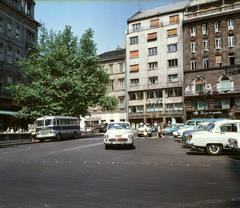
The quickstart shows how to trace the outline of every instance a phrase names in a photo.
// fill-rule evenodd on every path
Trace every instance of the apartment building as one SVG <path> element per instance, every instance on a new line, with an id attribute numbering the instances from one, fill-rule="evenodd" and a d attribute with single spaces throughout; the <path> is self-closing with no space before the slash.
<path id="1" fill-rule="evenodd" d="M 89 111 L 91 115 L 92 116 L 86 116 L 86 117 L 82 119 L 82 127 L 85 126 L 89 126 L 92 124 L 115 122 L 123 121 L 127 121 L 126 108 L 126 94 L 125 89 L 126 91 L 126 87 L 125 81 L 126 83 L 125 74 L 125 61 L 126 57 L 125 56 L 126 52 L 125 48 L 117 48 L 116 50 L 105 52 L 97 56 L 100 58 L 100 62 L 101 64 L 109 74 L 110 80 L 109 92 L 108 96 L 115 96 L 118 100 L 119 102 L 116 110 L 111 112 L 102 111 L 101 106 L 97 106 L 96 108 L 90 108 Z"/>
<path id="2" fill-rule="evenodd" d="M 127 78 L 128 100 L 128 115 L 129 121 L 135 129 L 138 127 L 139 123 L 146 122 L 154 126 L 158 122 L 166 124 L 183 122 L 183 100 L 182 96 L 183 78 L 183 39 L 182 22 L 184 18 L 184 11 L 187 1 L 143 11 L 139 11 L 127 20 L 128 28 L 126 32 L 126 58 Z"/>
<path id="3" fill-rule="evenodd" d="M 200 1 L 194 0 L 189 2 L 185 12 L 183 24 L 184 42 L 184 92 L 185 114 L 185 118 L 189 119 L 196 118 L 204 118 L 208 117 L 215 118 L 227 118 L 240 119 L 240 44 L 240 1 L 232 0 L 225 1 L 223 0 L 212 0 Z"/>
<path id="4" fill-rule="evenodd" d="M 38 28 L 40 25 L 34 18 L 34 12 L 35 2 L 31 0 L 0 0 L 0 132 L 6 130 L 7 127 L 16 127 L 21 126 L 22 128 L 26 128 L 26 121 L 22 120 L 16 120 L 12 115 L 16 113 L 20 108 L 20 106 L 17 106 L 12 103 L 13 99 L 12 94 L 13 92 L 5 89 L 5 87 L 13 84 L 17 84 L 20 82 L 27 84 L 30 80 L 23 77 L 23 73 L 19 67 L 17 66 L 16 61 L 23 57 L 27 57 L 29 53 L 33 51 L 33 45 L 32 43 L 37 41 Z"/>

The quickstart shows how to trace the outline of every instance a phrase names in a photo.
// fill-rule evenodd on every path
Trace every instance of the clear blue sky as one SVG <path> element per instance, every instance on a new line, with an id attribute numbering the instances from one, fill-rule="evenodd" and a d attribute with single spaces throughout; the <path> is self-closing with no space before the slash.
<path id="1" fill-rule="evenodd" d="M 57 0 L 53 1 L 41 0 L 35 0 L 36 4 L 35 9 L 35 19 L 40 22 L 45 23 L 46 27 L 55 31 L 63 31 L 66 25 L 70 25 L 74 34 L 80 38 L 87 28 L 92 28 L 94 32 L 94 41 L 97 45 L 97 53 L 100 54 L 107 51 L 115 50 L 118 46 L 122 47 L 125 40 L 125 32 L 127 29 L 127 20 L 141 9 L 142 10 L 146 10 L 170 4 L 180 2 L 184 0 L 114 0 L 97 0 L 93 1 L 83 0 Z"/>

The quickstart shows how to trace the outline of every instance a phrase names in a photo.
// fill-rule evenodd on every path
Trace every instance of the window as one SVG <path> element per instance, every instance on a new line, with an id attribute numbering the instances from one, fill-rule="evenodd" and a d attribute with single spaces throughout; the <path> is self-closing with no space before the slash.
<path id="1" fill-rule="evenodd" d="M 161 90 L 159 91 L 150 91 L 146 92 L 146 98 L 162 98 L 162 91 Z"/>
<path id="2" fill-rule="evenodd" d="M 182 110 L 182 103 L 173 103 L 169 104 L 166 104 L 166 111 L 181 110 Z"/>
<path id="3" fill-rule="evenodd" d="M 191 37 L 195 37 L 196 35 L 196 27 L 194 26 L 190 28 L 190 35 Z"/>
<path id="4" fill-rule="evenodd" d="M 120 79 L 119 82 L 119 89 L 122 90 L 124 89 L 124 79 Z"/>
<path id="5" fill-rule="evenodd" d="M 182 96 L 182 89 L 169 89 L 171 90 L 166 90 L 165 93 L 166 93 L 166 97 L 175 97 Z"/>
<path id="6" fill-rule="evenodd" d="M 177 82 L 178 80 L 178 75 L 176 74 L 174 75 L 168 75 L 168 81 L 171 82 Z"/>
<path id="7" fill-rule="evenodd" d="M 112 74 L 113 74 L 113 65 L 110 65 L 109 68 L 109 73 Z"/>
<path id="8" fill-rule="evenodd" d="M 216 37 L 215 40 L 215 48 L 217 49 L 221 48 L 221 37 Z"/>
<path id="9" fill-rule="evenodd" d="M 119 71 L 120 73 L 124 72 L 123 69 L 123 64 L 121 62 L 119 65 Z"/>
<path id="10" fill-rule="evenodd" d="M 192 103 L 192 110 L 204 110 L 208 109 L 207 104 L 207 102 L 200 100 L 194 100 Z"/>
<path id="11" fill-rule="evenodd" d="M 27 15 L 31 15 L 31 4 L 29 2 L 27 5 Z"/>
<path id="12" fill-rule="evenodd" d="M 156 55 L 157 53 L 157 47 L 153 48 L 150 48 L 148 49 L 149 55 Z"/>
<path id="13" fill-rule="evenodd" d="M 173 45 L 169 45 L 168 48 L 168 52 L 173 52 L 177 51 L 177 44 Z"/>
<path id="14" fill-rule="evenodd" d="M 237 132 L 237 125 L 239 124 L 235 123 L 231 123 L 233 124 L 225 124 L 220 127 L 221 132 Z"/>
<path id="15" fill-rule="evenodd" d="M 158 77 L 150 77 L 149 80 L 149 84 L 157 84 L 158 82 Z"/>
<path id="16" fill-rule="evenodd" d="M 221 59 L 221 55 L 217 55 L 216 58 L 216 67 L 220 67 L 221 65 L 221 61 L 222 63 Z"/>
<path id="17" fill-rule="evenodd" d="M 138 72 L 139 70 L 139 65 L 138 64 L 136 65 L 131 65 L 130 68 L 130 73 L 133 72 Z"/>
<path id="18" fill-rule="evenodd" d="M 125 106 L 124 98 L 120 98 L 119 100 L 119 104 L 120 108 L 124 108 Z"/>
<path id="19" fill-rule="evenodd" d="M 130 82 L 131 86 L 138 86 L 139 84 L 139 79 L 131 79 Z"/>
<path id="20" fill-rule="evenodd" d="M 167 33 L 167 37 L 173 37 L 177 36 L 177 29 L 170 29 L 172 30 L 168 30 Z"/>
<path id="21" fill-rule="evenodd" d="M 13 84 L 13 80 L 11 76 L 9 75 L 8 74 L 7 81 L 7 85 L 10 86 Z"/>
<path id="22" fill-rule="evenodd" d="M 235 104 L 240 104 L 240 97 L 238 98 L 235 97 Z"/>
<path id="23" fill-rule="evenodd" d="M 202 24 L 202 34 L 205 35 L 209 32 L 208 31 L 207 24 Z"/>
<path id="24" fill-rule="evenodd" d="M 153 41 L 157 40 L 157 32 L 149 34 L 148 35 L 148 41 Z"/>
<path id="25" fill-rule="evenodd" d="M 143 92 L 132 92 L 134 93 L 129 93 L 130 99 L 131 100 L 142 100 L 143 98 Z"/>
<path id="26" fill-rule="evenodd" d="M 8 25 L 8 29 L 7 34 L 10 38 L 11 36 L 11 23 L 9 21 Z"/>
<path id="27" fill-rule="evenodd" d="M 191 52 L 196 52 L 196 43 L 197 42 L 193 41 L 191 43 Z"/>
<path id="28" fill-rule="evenodd" d="M 196 59 L 191 59 L 191 70 L 196 70 Z"/>
<path id="29" fill-rule="evenodd" d="M 156 20 L 151 20 L 150 23 L 150 27 L 154 27 L 159 26 L 159 19 L 154 19 Z"/>
<path id="30" fill-rule="evenodd" d="M 228 77 L 223 77 L 221 80 L 221 91 L 229 91 L 230 89 L 230 81 Z"/>
<path id="31" fill-rule="evenodd" d="M 230 108 L 230 100 L 228 99 L 214 99 L 214 109 L 225 109 Z"/>
<path id="32" fill-rule="evenodd" d="M 139 22 L 138 24 L 134 24 L 133 27 L 133 31 L 139 31 L 141 28 L 141 24 Z"/>
<path id="33" fill-rule="evenodd" d="M 171 67 L 178 66 L 178 59 L 171 59 L 173 60 L 168 60 L 168 67 Z"/>
<path id="34" fill-rule="evenodd" d="M 203 42 L 203 49 L 204 51 L 208 50 L 208 39 L 204 39 Z"/>
<path id="35" fill-rule="evenodd" d="M 233 19 L 229 20 L 228 21 L 228 30 L 233 30 L 234 28 L 234 23 Z"/>
<path id="36" fill-rule="evenodd" d="M 137 113 L 144 112 L 143 108 L 144 110 L 143 105 L 139 105 L 141 106 L 129 106 L 129 113 Z"/>
<path id="37" fill-rule="evenodd" d="M 198 94 L 202 92 L 203 92 L 203 81 L 201 80 L 196 80 L 195 83 L 195 93 Z"/>
<path id="38" fill-rule="evenodd" d="M 135 58 L 139 56 L 138 50 L 134 51 L 130 51 L 130 58 Z"/>
<path id="39" fill-rule="evenodd" d="M 215 22 L 215 32 L 219 32 L 220 30 L 220 24 L 217 20 L 217 22 Z"/>
<path id="40" fill-rule="evenodd" d="M 175 16 L 170 16 L 169 19 L 170 24 L 175 24 L 179 23 L 179 15 L 173 15 Z"/>
<path id="41" fill-rule="evenodd" d="M 204 57 L 203 60 L 203 68 L 208 68 L 209 66 L 209 61 L 208 57 Z"/>
<path id="42" fill-rule="evenodd" d="M 228 39 L 228 45 L 229 47 L 233 47 L 234 45 L 234 36 L 229 36 Z"/>
<path id="43" fill-rule="evenodd" d="M 3 73 L 0 72 L 0 84 L 1 82 L 0 87 L 0 92 L 3 92 L 4 88 L 3 83 Z"/>
<path id="44" fill-rule="evenodd" d="M 11 47 L 8 47 L 7 56 L 7 63 L 12 64 L 12 54 Z"/>
<path id="45" fill-rule="evenodd" d="M 0 61 L 4 61 L 4 50 L 3 45 L 4 44 L 0 43 Z"/>
<path id="46" fill-rule="evenodd" d="M 146 107 L 146 111 L 149 112 L 163 111 L 163 104 L 154 104 L 152 105 L 147 105 Z"/>
<path id="47" fill-rule="evenodd" d="M 4 31 L 3 27 L 4 23 L 3 25 L 3 20 L 4 19 L 0 18 L 0 33 L 3 33 Z"/>
<path id="48" fill-rule="evenodd" d="M 16 60 L 19 60 L 20 58 L 20 53 L 18 49 L 16 52 Z"/>
<path id="49" fill-rule="evenodd" d="M 110 83 L 110 91 L 113 91 L 114 89 L 114 80 L 111 80 Z"/>
<path id="50" fill-rule="evenodd" d="M 235 58 L 234 54 L 230 54 L 229 57 L 229 65 L 234 65 L 235 63 Z"/>
<path id="51" fill-rule="evenodd" d="M 158 66 L 157 62 L 150 62 L 152 63 L 148 63 L 148 69 L 151 70 L 159 68 L 158 67 Z"/>
<path id="52" fill-rule="evenodd" d="M 19 28 L 17 26 L 16 31 L 16 39 L 19 40 Z"/>
<path id="53" fill-rule="evenodd" d="M 130 40 L 130 44 L 138 44 L 138 36 L 134 37 L 131 37 Z"/>

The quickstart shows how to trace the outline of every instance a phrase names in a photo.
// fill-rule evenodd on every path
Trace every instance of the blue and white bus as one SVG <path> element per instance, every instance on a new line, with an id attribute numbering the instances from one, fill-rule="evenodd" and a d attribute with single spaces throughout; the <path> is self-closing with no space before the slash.
<path id="1" fill-rule="evenodd" d="M 81 136 L 80 126 L 80 122 L 78 117 L 57 116 L 45 116 L 40 118 L 36 119 L 36 137 L 40 142 L 44 142 L 45 139 L 55 139 L 59 141 L 63 138 L 68 138 L 66 137 L 72 138 L 76 138 L 80 136 Z"/>

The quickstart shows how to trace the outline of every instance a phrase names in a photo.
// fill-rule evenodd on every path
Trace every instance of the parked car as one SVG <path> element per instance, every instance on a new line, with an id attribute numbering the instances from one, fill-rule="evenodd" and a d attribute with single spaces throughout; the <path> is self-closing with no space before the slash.
<path id="1" fill-rule="evenodd" d="M 107 127 L 107 131 L 104 135 L 104 141 L 105 149 L 107 149 L 112 146 L 121 145 L 129 146 L 132 150 L 134 147 L 134 136 L 129 122 L 110 122 Z"/>
<path id="2" fill-rule="evenodd" d="M 157 132 L 158 131 L 158 127 L 157 126 L 153 126 L 152 128 L 152 132 Z"/>
<path id="3" fill-rule="evenodd" d="M 188 138 L 188 135 L 191 133 L 198 131 L 204 131 L 206 130 L 211 126 L 212 122 L 208 123 L 210 122 L 204 122 L 196 126 L 192 129 L 185 129 L 184 133 L 183 131 L 182 142 L 187 142 Z"/>
<path id="4" fill-rule="evenodd" d="M 240 151 L 240 136 L 239 136 L 235 138 L 230 138 L 228 139 L 228 143 L 227 147 L 231 149 L 233 149 L 239 151 Z"/>
<path id="5" fill-rule="evenodd" d="M 164 135 L 167 134 L 172 134 L 173 132 L 178 130 L 182 128 L 183 125 L 172 124 L 174 125 L 170 125 L 168 126 L 164 129 L 162 131 Z"/>
<path id="6" fill-rule="evenodd" d="M 240 120 L 224 120 L 213 123 L 212 123 L 211 127 L 208 130 L 195 132 L 189 134 L 189 139 L 187 143 L 188 145 L 193 146 L 204 149 L 210 155 L 219 155 L 222 151 L 224 149 L 229 149 L 228 145 L 229 145 L 228 139 L 230 138 L 234 138 L 239 137 L 240 129 Z"/>
<path id="7" fill-rule="evenodd" d="M 138 137 L 142 135 L 144 135 L 144 124 L 140 124 L 138 129 L 137 130 Z M 146 123 L 145 124 L 146 128 L 147 126 L 147 132 L 148 136 L 152 136 L 152 129 L 150 124 Z"/>

